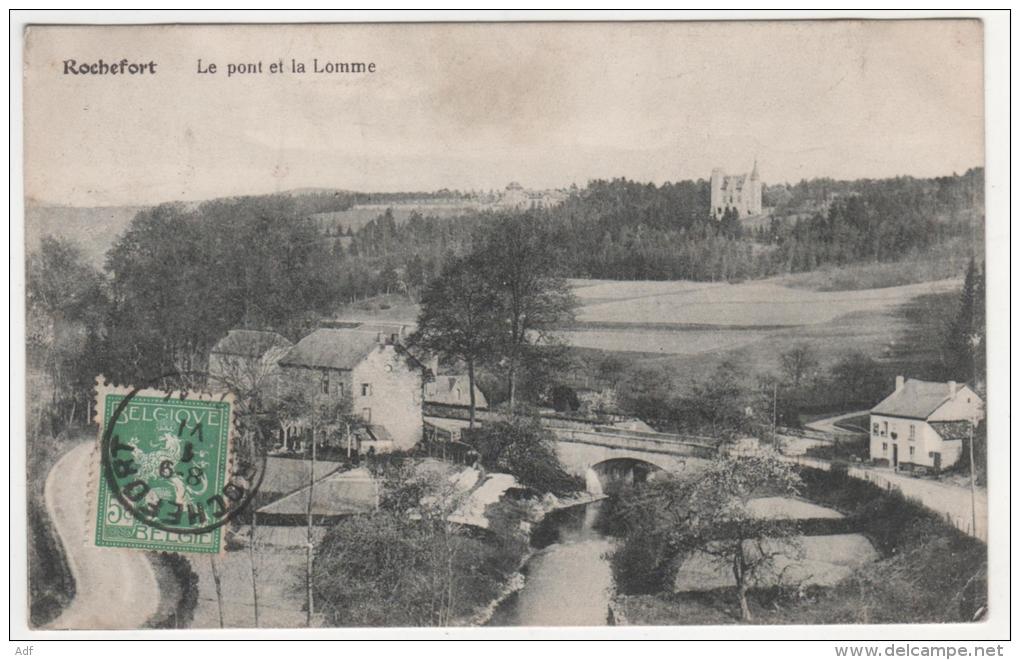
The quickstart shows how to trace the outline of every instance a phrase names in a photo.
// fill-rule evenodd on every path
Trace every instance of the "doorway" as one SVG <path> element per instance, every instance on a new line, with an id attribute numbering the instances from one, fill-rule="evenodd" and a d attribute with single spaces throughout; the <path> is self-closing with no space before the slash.
<path id="1" fill-rule="evenodd" d="M 895 444 L 893 444 L 893 456 L 892 465 L 894 469 L 898 467 L 898 446 Z"/>

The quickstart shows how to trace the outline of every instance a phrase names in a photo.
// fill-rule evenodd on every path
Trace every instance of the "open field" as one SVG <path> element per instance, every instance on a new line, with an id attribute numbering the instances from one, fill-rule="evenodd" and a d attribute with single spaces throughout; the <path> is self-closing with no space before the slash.
<path id="1" fill-rule="evenodd" d="M 558 336 L 575 347 L 597 349 L 615 352 L 644 353 L 666 355 L 690 355 L 713 351 L 733 349 L 758 340 L 767 335 L 769 331 L 757 330 L 713 330 L 691 329 L 687 330 L 651 329 L 636 327 L 627 329 L 605 329 L 595 328 L 559 332 Z"/>
<path id="2" fill-rule="evenodd" d="M 849 352 L 860 352 L 876 359 L 891 373 L 898 369 L 916 377 L 924 377 L 923 363 L 934 349 L 938 337 L 910 340 L 919 323 L 931 325 L 930 321 L 914 319 L 906 312 L 917 307 L 943 310 L 954 303 L 962 282 L 953 279 L 860 291 L 812 291 L 785 286 L 777 279 L 732 284 L 679 281 L 640 281 L 570 280 L 582 306 L 577 311 L 579 322 L 559 334 L 579 352 L 599 354 L 624 353 L 632 369 L 660 369 L 686 384 L 704 379 L 724 360 L 736 362 L 749 374 L 779 372 L 781 354 L 797 345 L 808 344 L 819 358 L 818 370 L 825 371 Z M 419 308 L 405 297 L 392 295 L 346 306 L 337 317 L 354 320 L 399 322 L 413 325 Z"/>
<path id="3" fill-rule="evenodd" d="M 583 286 L 577 289 L 583 305 L 577 314 L 579 322 L 639 324 L 657 325 L 668 324 L 755 327 L 766 327 L 819 324 L 847 314 L 889 309 L 920 295 L 942 292 L 960 287 L 960 280 L 947 279 L 938 281 L 877 289 L 850 291 L 815 291 L 789 288 L 774 280 L 751 281 L 742 283 L 638 282 L 601 283 L 594 292 Z"/>

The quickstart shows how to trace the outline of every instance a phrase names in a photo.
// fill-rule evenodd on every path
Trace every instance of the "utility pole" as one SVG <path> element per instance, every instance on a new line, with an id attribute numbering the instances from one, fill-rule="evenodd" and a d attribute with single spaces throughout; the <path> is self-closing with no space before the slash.
<path id="1" fill-rule="evenodd" d="M 252 515 L 251 533 L 249 543 L 249 554 L 252 583 L 254 627 L 259 628 L 259 615 L 258 592 L 257 586 L 258 580 L 258 573 L 256 559 L 256 548 L 255 548 L 257 532 L 257 512 L 253 510 Z"/>
<path id="2" fill-rule="evenodd" d="M 312 568 L 313 570 L 313 518 L 314 474 L 316 458 L 316 441 L 314 427 L 311 431 L 311 458 L 309 474 L 309 480 L 307 514 L 306 559 L 306 591 L 307 607 L 306 626 L 311 627 L 314 610 Z"/>
<path id="3" fill-rule="evenodd" d="M 975 430 L 977 422 L 977 414 L 975 413 L 971 418 L 969 426 L 969 433 L 970 445 L 969 449 L 970 467 L 970 482 L 972 513 L 972 534 L 977 537 L 976 516 L 976 475 L 974 450 Z M 972 372 L 975 388 L 979 388 L 978 383 L 977 360 L 977 348 L 981 341 L 981 337 L 978 333 L 973 333 L 970 338 L 972 363 Z M 984 305 L 984 300 L 979 303 Z"/>
<path id="4" fill-rule="evenodd" d="M 972 523 L 971 528 L 972 534 L 977 535 L 976 520 L 976 488 L 974 448 L 974 430 L 976 422 L 976 417 L 973 417 L 969 425 L 970 445 L 969 453 L 970 459 L 970 484 L 972 512 Z"/>
<path id="5" fill-rule="evenodd" d="M 777 440 L 777 396 L 778 382 L 773 382 L 773 396 L 772 419 L 772 443 L 775 450 L 779 451 Z"/>

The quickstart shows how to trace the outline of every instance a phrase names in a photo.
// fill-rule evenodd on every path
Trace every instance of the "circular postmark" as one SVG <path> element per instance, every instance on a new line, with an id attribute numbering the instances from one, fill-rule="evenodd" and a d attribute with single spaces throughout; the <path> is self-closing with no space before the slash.
<path id="1" fill-rule="evenodd" d="M 265 475 L 267 441 L 255 410 L 226 387 L 222 393 L 209 394 L 186 387 L 186 383 L 209 383 L 209 375 L 191 372 L 169 374 L 153 380 L 150 385 L 106 393 L 97 402 L 102 428 L 100 447 L 102 480 L 111 502 L 117 502 L 134 521 L 161 531 L 193 538 L 215 531 L 241 514 L 253 500 Z"/>

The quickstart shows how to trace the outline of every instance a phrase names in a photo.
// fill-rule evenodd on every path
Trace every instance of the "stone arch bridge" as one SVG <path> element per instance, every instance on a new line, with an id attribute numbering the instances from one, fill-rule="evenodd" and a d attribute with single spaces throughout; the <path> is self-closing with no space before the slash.
<path id="1" fill-rule="evenodd" d="M 565 428 L 555 423 L 546 425 L 557 437 L 556 450 L 561 462 L 570 473 L 585 479 L 588 491 L 599 494 L 615 490 L 623 485 L 654 479 L 657 474 L 696 471 L 719 452 L 715 446 L 669 434 L 619 430 L 611 427 Z"/>
<path id="2" fill-rule="evenodd" d="M 709 459 L 718 455 L 718 448 L 707 439 L 643 430 L 631 430 L 558 415 L 542 415 L 542 424 L 556 436 L 556 452 L 567 471 L 585 479 L 589 491 L 597 493 L 610 492 L 622 485 L 654 478 L 658 474 L 697 470 Z M 460 427 L 466 427 L 467 410 L 462 406 L 429 403 L 425 405 L 426 423 L 436 424 L 442 420 Z M 476 418 L 480 425 L 498 418 L 498 414 L 488 411 L 478 411 Z"/>

